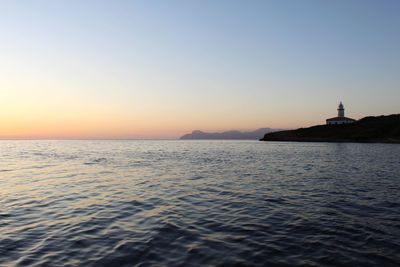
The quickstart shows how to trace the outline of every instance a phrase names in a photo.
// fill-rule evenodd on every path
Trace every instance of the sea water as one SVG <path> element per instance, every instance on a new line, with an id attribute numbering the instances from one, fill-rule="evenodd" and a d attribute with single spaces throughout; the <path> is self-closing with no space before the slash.
<path id="1" fill-rule="evenodd" d="M 299 143 L 244 141 L 0 141 L 0 266 L 400 266 L 400 145 L 379 144 L 325 143 Z"/>

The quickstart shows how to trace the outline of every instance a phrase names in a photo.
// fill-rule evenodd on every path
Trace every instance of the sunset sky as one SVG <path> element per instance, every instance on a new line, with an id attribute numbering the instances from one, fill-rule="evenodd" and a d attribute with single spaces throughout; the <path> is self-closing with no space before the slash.
<path id="1" fill-rule="evenodd" d="M 29 138 L 175 138 L 193 130 L 216 131 L 233 129 L 252 130 L 263 127 L 280 128 L 292 128 L 324 123 L 325 119 L 336 115 L 336 109 L 340 99 L 344 103 L 347 116 L 358 119 L 365 116 L 400 113 L 400 1 L 352 1 L 346 0 L 330 1 L 316 0 L 238 1 L 234 0 L 192 1 L 105 1 L 94 0 L 35 1 L 1 1 L 0 9 L 0 139 Z"/>

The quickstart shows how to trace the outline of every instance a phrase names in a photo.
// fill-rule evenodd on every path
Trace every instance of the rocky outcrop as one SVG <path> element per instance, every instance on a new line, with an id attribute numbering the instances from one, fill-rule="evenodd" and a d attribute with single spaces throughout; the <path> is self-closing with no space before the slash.
<path id="1" fill-rule="evenodd" d="M 335 125 L 322 125 L 306 128 L 302 128 L 294 130 L 274 132 L 265 134 L 261 141 L 287 141 L 310 142 L 371 142 L 394 143 L 400 143 L 400 114 L 394 114 L 392 115 L 371 117 L 366 117 L 351 124 Z"/>

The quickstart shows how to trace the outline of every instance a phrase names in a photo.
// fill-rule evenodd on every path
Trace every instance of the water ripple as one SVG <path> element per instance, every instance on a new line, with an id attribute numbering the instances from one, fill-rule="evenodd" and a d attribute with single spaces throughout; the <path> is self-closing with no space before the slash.
<path id="1" fill-rule="evenodd" d="M 325 144 L 237 142 L 201 141 L 144 141 L 1 141 L 0 146 L 0 266 L 400 266 L 400 258 L 400 146 L 372 144 Z"/>

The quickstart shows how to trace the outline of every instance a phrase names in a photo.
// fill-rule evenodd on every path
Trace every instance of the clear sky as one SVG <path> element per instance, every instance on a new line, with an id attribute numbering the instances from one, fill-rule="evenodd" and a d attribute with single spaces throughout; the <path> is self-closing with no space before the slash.
<path id="1" fill-rule="evenodd" d="M 326 118 L 335 116 L 338 103 L 342 99 L 346 109 L 346 115 L 357 119 L 369 115 L 400 113 L 400 1 L 337 0 L 333 1 L 316 0 L 238 1 L 234 0 L 160 1 L 41 0 L 29 1 L 16 0 L 0 2 L 0 138 L 173 138 L 196 129 L 211 131 L 234 129 L 254 129 L 262 127 L 289 128 L 322 124 Z"/>

